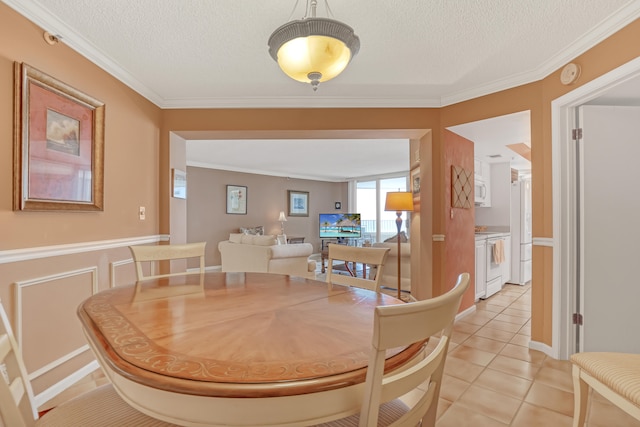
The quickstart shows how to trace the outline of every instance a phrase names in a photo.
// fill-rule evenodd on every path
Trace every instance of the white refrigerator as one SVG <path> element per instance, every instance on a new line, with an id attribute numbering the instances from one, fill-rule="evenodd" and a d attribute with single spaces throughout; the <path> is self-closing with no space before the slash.
<path id="1" fill-rule="evenodd" d="M 512 237 L 511 246 L 512 251 L 511 264 L 511 278 L 508 283 L 524 285 L 531 280 L 532 270 L 532 221 L 531 198 L 531 179 L 524 179 L 512 182 L 511 193 L 511 233 Z"/>

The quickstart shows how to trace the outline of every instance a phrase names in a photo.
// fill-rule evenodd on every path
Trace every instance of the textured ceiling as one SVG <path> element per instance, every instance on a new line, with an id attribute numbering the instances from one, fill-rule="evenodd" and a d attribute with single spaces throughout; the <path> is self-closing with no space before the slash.
<path id="1" fill-rule="evenodd" d="M 309 85 L 296 82 L 285 76 L 268 54 L 267 41 L 271 33 L 291 17 L 296 20 L 304 15 L 306 1 L 280 0 L 259 1 L 253 0 L 101 0 L 2 0 L 16 10 L 107 70 L 161 107 L 378 106 L 441 106 L 540 79 L 640 15 L 640 1 L 618 0 L 377 0 L 361 1 L 331 0 L 330 5 L 334 18 L 351 25 L 361 40 L 361 50 L 344 73 L 313 92 Z M 318 7 L 318 16 L 327 16 L 322 0 Z"/>
<path id="2" fill-rule="evenodd" d="M 330 107 L 439 107 L 541 79 L 640 16 L 640 0 L 408 0 L 330 1 L 333 17 L 353 27 L 361 42 L 361 50 L 341 76 L 320 85 L 318 92 L 285 76 L 268 54 L 267 41 L 272 31 L 290 19 L 303 17 L 306 0 L 183 0 L 1 0 L 159 106 L 163 108 Z M 217 141 L 197 140 L 187 141 L 187 160 L 189 165 L 331 181 L 407 170 L 409 142 L 396 140 L 323 140 Z M 477 156 L 504 153 L 504 144 L 530 142 L 527 112 L 456 127 L 454 131 L 475 142 Z M 513 166 L 528 169 L 528 163 L 516 156 L 511 161 Z M 322 0 L 318 4 L 318 16 L 328 16 Z"/>
<path id="3" fill-rule="evenodd" d="M 257 174 L 275 175 L 306 179 L 319 179 L 328 181 L 343 182 L 353 178 L 406 172 L 409 164 L 409 140 L 395 139 L 373 140 L 367 139 L 293 140 L 192 140 L 187 142 L 187 161 L 189 165 Z"/>

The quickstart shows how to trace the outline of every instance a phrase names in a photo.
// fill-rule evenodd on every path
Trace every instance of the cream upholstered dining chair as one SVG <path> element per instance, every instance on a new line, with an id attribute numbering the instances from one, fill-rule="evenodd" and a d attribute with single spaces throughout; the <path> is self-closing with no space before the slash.
<path id="1" fill-rule="evenodd" d="M 443 295 L 431 299 L 398 305 L 376 306 L 374 318 L 372 348 L 367 370 L 363 400 L 360 413 L 349 417 L 319 425 L 325 427 L 412 426 L 434 427 L 436 419 L 437 407 L 444 367 L 454 320 L 459 308 L 463 295 L 469 286 L 469 273 L 462 273 L 458 278 L 454 288 Z M 411 361 L 408 367 L 388 373 L 383 372 L 387 350 L 419 342 L 426 339 L 438 340 L 437 344 L 428 346 L 432 351 L 425 350 L 420 361 Z M 410 406 L 398 398 L 415 389 L 423 394 Z"/>
<path id="2" fill-rule="evenodd" d="M 607 352 L 584 352 L 573 354 L 570 359 L 573 366 L 574 400 L 574 412 L 573 427 L 583 427 L 586 418 L 589 388 L 591 388 L 615 405 L 640 421 L 640 354 L 634 354 Z"/>
<path id="3" fill-rule="evenodd" d="M 380 292 L 380 282 L 382 275 L 382 270 L 389 252 L 389 248 L 360 247 L 337 244 L 328 244 L 328 268 L 326 278 L 326 283 L 359 287 Z M 363 263 L 363 278 L 358 277 L 354 268 L 353 276 L 334 273 L 333 264 L 334 261 L 344 261 L 347 266 L 350 262 L 354 264 Z M 366 277 L 366 265 L 376 268 L 376 274 L 374 278 Z"/>
<path id="4" fill-rule="evenodd" d="M 114 389 L 111 384 L 105 384 L 91 391 L 82 394 L 56 407 L 40 417 L 34 404 L 33 393 L 22 357 L 3 306 L 0 301 L 0 372 L 3 378 L 0 378 L 0 424 L 9 427 L 20 427 L 41 426 L 54 427 L 79 426 L 106 427 L 111 426 L 172 426 L 174 425 L 150 417 L 136 410 L 121 399 Z"/>
<path id="5" fill-rule="evenodd" d="M 143 268 L 144 263 L 154 263 L 160 261 L 193 258 L 199 258 L 199 270 L 192 273 L 205 273 L 205 250 L 206 242 L 198 242 L 198 243 L 163 245 L 152 245 L 130 246 L 130 248 L 136 268 L 137 278 L 139 280 L 155 278 L 168 277 L 182 275 L 191 273 L 186 271 L 157 274 L 144 275 Z"/>

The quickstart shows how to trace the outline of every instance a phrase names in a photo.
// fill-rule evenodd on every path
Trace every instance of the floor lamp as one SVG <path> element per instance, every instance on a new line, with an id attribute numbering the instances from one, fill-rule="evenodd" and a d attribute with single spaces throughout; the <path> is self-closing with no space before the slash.
<path id="1" fill-rule="evenodd" d="M 413 211 L 413 194 L 410 192 L 389 192 L 386 194 L 385 211 L 396 211 L 397 219 L 396 217 L 397 237 L 397 298 L 401 300 L 401 251 L 400 232 L 402 225 L 402 220 L 401 216 L 403 211 Z"/>

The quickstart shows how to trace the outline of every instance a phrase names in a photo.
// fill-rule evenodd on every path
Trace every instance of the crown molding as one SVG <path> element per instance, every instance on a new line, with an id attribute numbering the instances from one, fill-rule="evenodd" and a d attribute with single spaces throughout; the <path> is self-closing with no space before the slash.
<path id="1" fill-rule="evenodd" d="M 543 79 L 617 31 L 640 17 L 640 1 L 635 1 L 621 8 L 588 33 L 534 70 L 465 90 L 444 95 L 439 99 L 379 97 L 354 98 L 348 97 L 329 97 L 309 99 L 308 97 L 256 97 L 185 99 L 164 99 L 83 38 L 71 28 L 34 2 L 26 2 L 19 0 L 1 0 L 6 4 L 36 24 L 62 39 L 64 43 L 157 106 L 164 109 L 209 108 L 380 108 L 437 108 L 469 100 Z"/>

